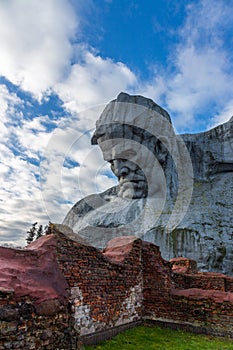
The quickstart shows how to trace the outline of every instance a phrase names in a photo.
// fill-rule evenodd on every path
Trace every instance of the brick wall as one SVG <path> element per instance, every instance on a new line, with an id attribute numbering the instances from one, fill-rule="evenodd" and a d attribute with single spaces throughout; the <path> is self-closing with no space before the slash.
<path id="1" fill-rule="evenodd" d="M 73 325 L 74 321 L 72 315 L 69 310 L 69 287 L 59 268 L 57 261 L 56 242 L 56 238 L 52 236 L 46 236 L 32 244 L 28 248 L 23 250 L 0 247 L 0 349 L 52 349 L 77 349 L 78 338 Z"/>
<path id="2" fill-rule="evenodd" d="M 160 252 L 158 247 L 148 242 L 141 241 L 142 258 L 143 270 L 142 268 L 143 280 L 143 317 L 152 319 L 155 318 L 160 318 L 166 311 L 167 306 L 170 302 L 170 290 L 172 281 L 171 278 L 171 264 L 168 262 L 162 259 Z"/>
<path id="3" fill-rule="evenodd" d="M 206 333 L 233 336 L 233 278 L 219 274 L 197 272 L 195 261 L 183 258 L 178 258 L 169 262 L 163 260 L 158 247 L 135 237 L 121 237 L 111 241 L 103 252 L 69 238 L 62 232 L 64 228 L 60 225 L 51 225 L 48 236 L 43 237 L 21 252 L 11 249 L 11 268 L 0 274 L 0 314 L 1 326 L 0 349 L 78 349 L 80 340 L 88 343 L 104 339 L 122 330 L 133 326 L 143 321 L 149 321 L 174 327 L 180 327 L 199 330 Z M 6 250 L 2 266 L 8 266 Z M 35 267 L 38 261 L 42 264 L 40 269 Z M 29 262 L 33 262 L 31 268 L 27 268 Z M 36 284 L 36 288 L 32 288 L 32 284 Z M 27 264 L 22 263 L 26 258 Z"/>
<path id="4" fill-rule="evenodd" d="M 16 300 L 13 292 L 5 291 L 0 291 L 0 349 L 22 349 L 26 350 L 33 349 L 46 349 L 51 350 L 58 349 L 62 350 L 71 349 L 77 349 L 77 338 L 75 334 L 70 315 L 66 306 L 62 306 L 55 300 L 49 300 L 40 305 L 40 307 L 36 307 L 35 300 L 29 299 L 31 297 L 23 298 L 19 301 Z"/>
<path id="5" fill-rule="evenodd" d="M 81 336 L 105 330 L 122 325 L 126 323 L 135 322 L 142 319 L 142 273 L 140 251 L 141 241 L 133 239 L 121 246 L 122 256 L 122 262 L 118 254 L 112 254 L 111 248 L 107 249 L 104 254 L 95 248 L 65 239 L 63 235 L 56 234 L 57 238 L 57 256 L 60 267 L 70 287 L 71 294 L 70 298 L 75 320 L 75 327 Z"/>

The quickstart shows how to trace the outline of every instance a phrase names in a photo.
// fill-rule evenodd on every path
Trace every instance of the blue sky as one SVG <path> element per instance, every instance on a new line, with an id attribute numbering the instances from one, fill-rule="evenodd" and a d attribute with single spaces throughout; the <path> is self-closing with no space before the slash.
<path id="1" fill-rule="evenodd" d="M 108 188 L 115 183 L 96 148 L 90 147 L 90 136 L 97 118 L 105 103 L 116 97 L 120 91 L 138 94 L 151 98 L 169 112 L 177 132 L 200 132 L 226 121 L 233 115 L 233 23 L 232 18 L 233 4 L 232 0 L 186 0 L 180 1 L 158 0 L 139 1 L 123 0 L 48 0 L 44 1 L 30 0 L 1 0 L 0 5 L 0 116 L 1 139 L 0 146 L 0 172 L 1 176 L 0 199 L 0 241 L 22 245 L 27 230 L 34 221 L 45 225 L 48 221 L 61 222 L 70 206 L 85 195 Z"/>

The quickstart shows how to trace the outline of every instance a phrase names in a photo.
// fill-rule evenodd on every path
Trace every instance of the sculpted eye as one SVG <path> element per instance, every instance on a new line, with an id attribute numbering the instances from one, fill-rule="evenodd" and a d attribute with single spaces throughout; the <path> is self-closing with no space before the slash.
<path id="1" fill-rule="evenodd" d="M 162 147 L 162 143 L 159 139 L 157 142 L 157 150 L 160 151 L 161 151 Z"/>

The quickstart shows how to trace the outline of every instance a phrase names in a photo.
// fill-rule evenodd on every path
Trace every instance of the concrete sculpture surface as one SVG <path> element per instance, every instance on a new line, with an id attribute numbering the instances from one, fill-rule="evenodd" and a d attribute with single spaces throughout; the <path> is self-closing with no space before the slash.
<path id="1" fill-rule="evenodd" d="M 118 179 L 118 186 L 113 187 L 102 193 L 90 195 L 77 202 L 65 217 L 63 224 L 70 226 L 76 233 L 94 246 L 100 248 L 104 247 L 109 240 L 117 236 L 134 235 L 151 242 L 159 246 L 164 260 L 179 256 L 183 256 L 194 259 L 198 262 L 198 267 L 203 270 L 223 272 L 229 274 L 233 274 L 232 260 L 233 256 L 233 224 L 232 220 L 233 208 L 233 117 L 226 123 L 206 132 L 194 134 L 177 135 L 173 128 L 169 114 L 163 109 L 151 100 L 141 96 L 132 96 L 121 92 L 116 99 L 107 105 L 96 123 L 96 129 L 92 139 L 92 144 L 100 146 L 104 159 L 110 163 L 111 169 Z"/>

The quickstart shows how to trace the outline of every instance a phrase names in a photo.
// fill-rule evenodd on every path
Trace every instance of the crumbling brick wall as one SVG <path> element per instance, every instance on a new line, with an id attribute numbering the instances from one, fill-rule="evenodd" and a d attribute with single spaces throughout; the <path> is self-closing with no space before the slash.
<path id="1" fill-rule="evenodd" d="M 144 318 L 148 320 L 158 321 L 162 321 L 175 329 L 178 326 L 195 332 L 202 333 L 233 337 L 232 324 L 233 326 L 233 290 L 232 286 L 233 278 L 222 274 L 214 273 L 209 272 L 205 273 L 197 271 L 196 264 L 193 260 L 181 257 L 170 260 L 171 268 L 168 296 L 164 303 L 160 305 L 159 312 L 157 305 L 157 296 L 149 293 L 148 295 L 149 303 L 144 296 L 144 303 L 146 306 L 144 310 Z"/>
<path id="2" fill-rule="evenodd" d="M 0 316 L 1 326 L 0 349 L 78 349 L 79 340 L 94 342 L 143 321 L 161 322 L 164 324 L 195 327 L 203 332 L 233 336 L 233 278 L 219 274 L 207 273 L 198 273 L 194 261 L 179 257 L 169 262 L 163 260 L 158 247 L 133 236 L 117 238 L 111 241 L 103 252 L 95 248 L 73 240 L 63 233 L 61 225 L 51 225 L 48 235 L 31 244 L 27 249 L 19 251 L 7 248 L 0 248 L 3 268 L 0 274 Z"/>
<path id="3" fill-rule="evenodd" d="M 74 314 L 76 330 L 82 335 L 89 334 L 95 332 L 102 331 L 128 323 L 139 321 L 142 317 L 142 274 L 141 257 L 140 253 L 141 249 L 141 241 L 133 239 L 120 244 L 121 250 L 121 254 L 116 252 L 116 246 L 113 254 L 111 248 L 107 249 L 104 253 L 93 247 L 87 246 L 71 240 L 65 239 L 63 235 L 56 233 L 57 241 L 57 257 L 59 265 L 70 287 L 70 298 Z"/>
<path id="4" fill-rule="evenodd" d="M 170 290 L 172 281 L 171 278 L 171 264 L 163 259 L 162 258 L 158 247 L 152 244 L 147 242 L 141 241 L 142 253 L 141 251 L 143 268 L 142 272 L 143 276 L 143 318 L 149 318 L 154 319 L 156 318 L 165 317 L 166 312 L 169 304 L 170 304 Z"/>
<path id="5" fill-rule="evenodd" d="M 61 349 L 76 349 L 77 337 L 73 324 L 73 319 L 69 309 L 69 287 L 59 268 L 57 261 L 56 242 L 56 237 L 52 236 L 45 236 L 33 243 L 26 249 L 16 249 L 0 247 L 0 349 Z"/>
<path id="6" fill-rule="evenodd" d="M 21 298 L 20 301 L 16 300 L 13 292 L 5 291 L 0 291 L 0 349 L 13 349 L 11 350 L 22 349 L 26 350 L 33 349 L 45 349 L 52 350 L 57 349 L 62 350 L 73 349 L 77 349 L 76 345 L 78 340 L 73 331 L 72 320 L 66 306 L 61 306 L 56 300 L 49 300 L 38 307 L 36 307 L 35 300 L 28 298 Z"/>

